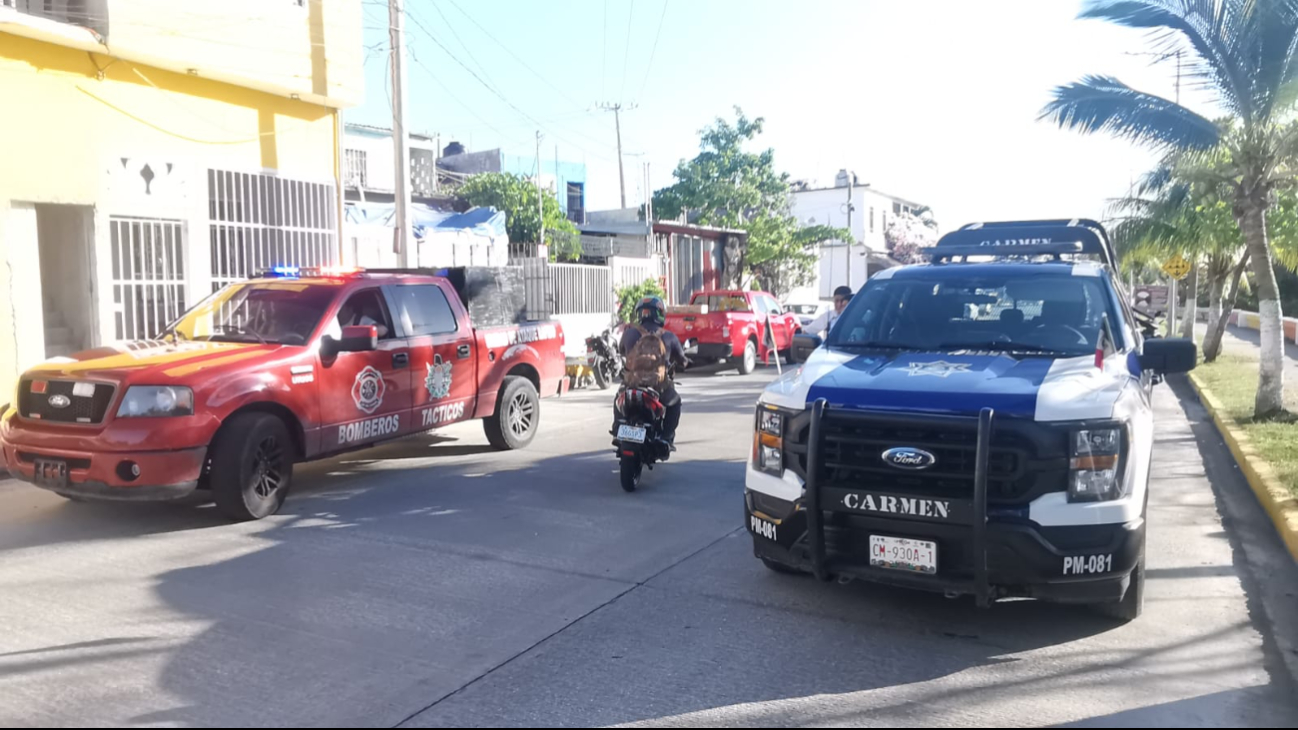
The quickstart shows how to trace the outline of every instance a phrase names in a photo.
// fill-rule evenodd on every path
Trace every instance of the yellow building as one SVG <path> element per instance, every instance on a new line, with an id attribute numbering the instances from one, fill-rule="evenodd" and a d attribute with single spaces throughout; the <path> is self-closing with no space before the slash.
<path id="1" fill-rule="evenodd" d="M 151 337 L 173 317 L 223 284 L 278 263 L 320 265 L 338 261 L 340 109 L 361 102 L 362 83 L 362 0 L 0 0 L 0 405 L 8 400 L 20 371 L 50 357 L 117 340 Z"/>

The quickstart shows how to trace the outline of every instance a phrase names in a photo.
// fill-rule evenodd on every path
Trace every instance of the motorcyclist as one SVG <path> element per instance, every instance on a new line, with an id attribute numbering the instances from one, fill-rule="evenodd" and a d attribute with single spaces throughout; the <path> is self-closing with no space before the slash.
<path id="1" fill-rule="evenodd" d="M 689 361 L 677 336 L 664 328 L 666 317 L 666 308 L 661 298 L 654 296 L 643 299 L 635 309 L 635 317 L 639 323 L 639 327 L 628 327 L 624 330 L 620 344 L 621 354 L 625 357 L 629 354 L 641 338 L 641 330 L 658 335 L 667 349 L 667 358 L 669 365 L 678 370 L 683 370 L 687 366 Z M 682 403 L 670 373 L 659 390 L 661 400 L 666 409 L 663 438 L 674 448 L 674 442 L 681 415 Z"/>

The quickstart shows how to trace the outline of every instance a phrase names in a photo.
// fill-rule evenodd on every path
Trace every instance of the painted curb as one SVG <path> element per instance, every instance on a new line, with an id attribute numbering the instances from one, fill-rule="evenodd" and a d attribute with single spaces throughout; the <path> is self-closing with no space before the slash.
<path id="1" fill-rule="evenodd" d="M 1298 499 L 1279 481 L 1270 465 L 1255 450 L 1248 436 L 1225 411 L 1224 406 L 1199 378 L 1197 374 L 1192 372 L 1190 380 L 1203 405 L 1211 415 L 1216 426 L 1233 455 L 1250 487 L 1269 516 L 1293 558 L 1298 561 Z"/>

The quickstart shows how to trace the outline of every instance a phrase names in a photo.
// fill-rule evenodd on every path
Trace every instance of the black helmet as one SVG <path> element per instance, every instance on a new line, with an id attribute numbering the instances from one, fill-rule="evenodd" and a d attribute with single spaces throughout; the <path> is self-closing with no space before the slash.
<path id="1" fill-rule="evenodd" d="M 635 311 L 637 318 L 641 324 L 655 323 L 661 326 L 665 324 L 666 316 L 666 310 L 663 301 L 658 296 L 650 296 L 643 299 L 637 306 Z"/>

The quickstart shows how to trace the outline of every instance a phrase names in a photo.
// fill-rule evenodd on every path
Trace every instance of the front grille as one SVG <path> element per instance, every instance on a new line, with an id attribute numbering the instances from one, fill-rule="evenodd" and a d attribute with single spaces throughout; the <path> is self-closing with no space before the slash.
<path id="1" fill-rule="evenodd" d="M 821 487 L 850 487 L 945 498 L 968 499 L 973 497 L 977 439 L 977 420 L 962 422 L 950 419 L 926 421 L 920 418 L 873 413 L 868 415 L 829 411 L 821 425 Z M 1068 469 L 1066 432 L 1028 421 L 1003 418 L 996 420 L 988 469 L 988 501 L 993 505 L 1022 505 L 1041 495 L 1066 489 Z M 791 418 L 786 439 L 789 465 L 805 479 L 810 418 Z M 881 454 L 893 447 L 914 447 L 934 454 L 935 465 L 922 471 L 906 471 L 887 464 Z"/>
<path id="2" fill-rule="evenodd" d="M 73 381 L 59 380 L 42 381 L 47 385 L 44 393 L 32 392 L 33 379 L 25 379 L 20 382 L 18 394 L 18 410 L 22 417 L 57 423 L 98 424 L 103 421 L 111 404 L 116 388 L 111 384 L 94 383 L 93 395 L 75 395 L 74 390 L 77 383 Z M 64 408 L 56 408 L 49 404 L 53 396 L 65 396 L 71 403 Z"/>

